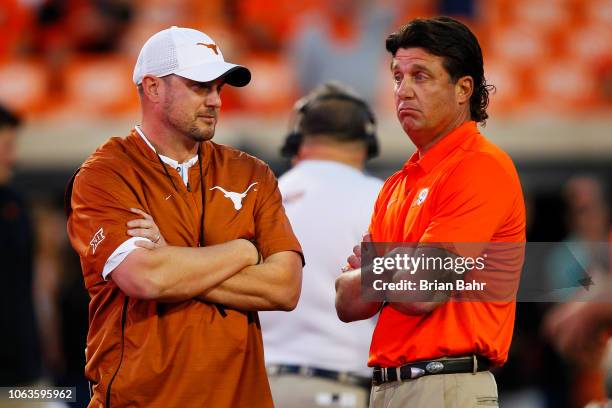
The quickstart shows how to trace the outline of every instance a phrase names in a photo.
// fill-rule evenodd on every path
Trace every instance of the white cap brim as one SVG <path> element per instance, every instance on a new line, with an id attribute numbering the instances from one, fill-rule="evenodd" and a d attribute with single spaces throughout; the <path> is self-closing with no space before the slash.
<path id="1" fill-rule="evenodd" d="M 219 78 L 224 77 L 226 83 L 233 86 L 242 87 L 248 84 L 251 79 L 251 73 L 246 67 L 239 65 L 233 64 L 223 61 L 215 61 L 213 62 L 207 62 L 203 64 L 186 68 L 172 72 L 176 75 L 199 82 L 208 82 L 213 81 Z"/>

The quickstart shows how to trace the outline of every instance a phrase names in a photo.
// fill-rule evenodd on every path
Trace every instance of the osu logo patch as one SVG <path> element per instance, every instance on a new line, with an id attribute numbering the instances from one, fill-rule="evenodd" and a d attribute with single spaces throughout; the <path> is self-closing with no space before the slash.
<path id="1" fill-rule="evenodd" d="M 426 199 L 428 195 L 429 190 L 428 188 L 424 188 L 419 192 L 415 201 L 414 205 L 417 206 L 421 205 Z"/>
<path id="2" fill-rule="evenodd" d="M 90 240 L 90 245 L 92 248 L 92 254 L 95 254 L 97 247 L 105 238 L 104 231 L 103 233 L 103 228 L 100 228 L 94 235 L 91 241 Z"/>

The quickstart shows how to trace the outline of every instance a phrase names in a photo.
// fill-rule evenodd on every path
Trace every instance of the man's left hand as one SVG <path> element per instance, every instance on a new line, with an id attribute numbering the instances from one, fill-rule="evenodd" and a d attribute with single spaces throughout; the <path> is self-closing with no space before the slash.
<path id="1" fill-rule="evenodd" d="M 130 211 L 141 216 L 143 218 L 131 220 L 127 222 L 128 232 L 127 230 L 128 235 L 135 237 L 147 238 L 149 240 L 140 240 L 135 242 L 135 245 L 139 247 L 152 250 L 153 249 L 168 246 L 158 227 L 151 216 L 142 210 L 135 208 L 130 208 Z"/>

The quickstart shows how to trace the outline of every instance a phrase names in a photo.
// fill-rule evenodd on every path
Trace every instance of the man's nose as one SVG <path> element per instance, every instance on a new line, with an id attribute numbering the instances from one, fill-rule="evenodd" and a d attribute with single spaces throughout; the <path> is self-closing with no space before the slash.
<path id="1" fill-rule="evenodd" d="M 212 89 L 208 94 L 206 97 L 206 106 L 218 108 L 219 106 L 220 108 L 222 103 L 220 93 L 218 89 Z"/>
<path id="2" fill-rule="evenodd" d="M 405 77 L 398 86 L 397 91 L 397 95 L 402 99 L 409 99 L 414 97 L 415 95 L 412 81 L 407 77 Z"/>

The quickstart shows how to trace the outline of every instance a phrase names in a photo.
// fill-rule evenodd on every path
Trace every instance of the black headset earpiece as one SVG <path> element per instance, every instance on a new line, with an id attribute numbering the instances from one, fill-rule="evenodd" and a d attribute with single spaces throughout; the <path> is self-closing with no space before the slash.
<path id="1" fill-rule="evenodd" d="M 283 157 L 290 159 L 297 155 L 300 146 L 302 142 L 302 136 L 299 132 L 291 131 L 286 137 L 283 145 L 281 148 L 280 152 Z"/>
<path id="2" fill-rule="evenodd" d="M 326 100 L 344 100 L 352 102 L 364 112 L 367 121 L 364 123 L 365 133 L 365 139 L 367 147 L 367 159 L 371 159 L 377 156 L 379 152 L 378 142 L 376 132 L 376 120 L 374 114 L 365 101 L 351 95 L 343 93 L 331 93 L 308 98 L 302 98 L 296 104 L 294 109 L 295 117 L 292 123 L 291 132 L 287 134 L 285 141 L 280 151 L 282 156 L 290 159 L 297 155 L 303 139 L 303 136 L 299 130 L 301 120 L 313 104 Z"/>

